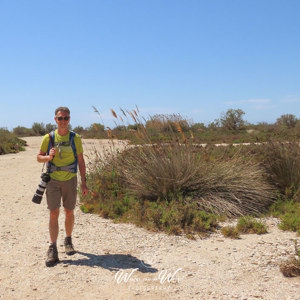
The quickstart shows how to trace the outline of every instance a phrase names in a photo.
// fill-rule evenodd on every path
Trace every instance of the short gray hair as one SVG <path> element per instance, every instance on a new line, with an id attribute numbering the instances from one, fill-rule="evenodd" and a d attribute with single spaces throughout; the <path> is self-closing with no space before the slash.
<path id="1" fill-rule="evenodd" d="M 68 113 L 70 116 L 70 111 L 68 107 L 66 107 L 60 106 L 62 107 L 58 107 L 55 111 L 55 115 L 60 111 Z"/>

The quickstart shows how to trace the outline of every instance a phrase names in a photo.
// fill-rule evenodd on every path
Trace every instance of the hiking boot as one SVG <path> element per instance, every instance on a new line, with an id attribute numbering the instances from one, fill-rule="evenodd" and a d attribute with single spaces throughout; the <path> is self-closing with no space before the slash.
<path id="1" fill-rule="evenodd" d="M 51 244 L 49 247 L 47 254 L 46 265 L 48 267 L 54 266 L 59 260 L 58 255 L 58 253 L 56 245 Z"/>
<path id="2" fill-rule="evenodd" d="M 76 252 L 72 243 L 72 238 L 70 237 L 66 237 L 64 242 L 65 250 L 66 254 L 69 255 L 74 255 Z"/>

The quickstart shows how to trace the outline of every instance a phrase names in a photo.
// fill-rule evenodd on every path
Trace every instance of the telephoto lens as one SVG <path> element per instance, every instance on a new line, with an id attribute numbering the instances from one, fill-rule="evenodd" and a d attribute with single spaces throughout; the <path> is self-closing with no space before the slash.
<path id="1" fill-rule="evenodd" d="M 40 204 L 42 200 L 43 195 L 47 184 L 50 180 L 51 179 L 49 174 L 47 173 L 42 173 L 41 178 L 42 180 L 38 186 L 38 188 L 32 199 L 32 203 L 33 202 L 37 204 Z"/>

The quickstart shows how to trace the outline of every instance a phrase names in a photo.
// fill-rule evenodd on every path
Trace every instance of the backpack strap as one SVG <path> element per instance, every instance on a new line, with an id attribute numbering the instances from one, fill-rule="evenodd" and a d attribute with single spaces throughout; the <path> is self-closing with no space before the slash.
<path id="1" fill-rule="evenodd" d="M 55 140 L 55 131 L 50 131 L 52 132 L 48 133 L 49 137 L 49 142 L 47 151 L 47 155 L 49 155 L 50 150 L 53 146 L 54 148 Z M 52 163 L 50 161 L 49 162 L 48 161 L 46 165 L 47 167 L 47 173 L 50 173 Z"/>
<path id="2" fill-rule="evenodd" d="M 50 150 L 53 146 L 54 148 L 55 140 L 55 131 L 50 131 L 52 132 L 48 133 L 49 137 L 49 142 L 48 146 L 47 155 L 49 155 Z"/>
<path id="3" fill-rule="evenodd" d="M 76 147 L 74 139 L 76 134 L 74 131 L 70 131 L 70 136 L 69 138 L 72 149 L 76 160 L 77 162 L 77 154 Z"/>
<path id="4" fill-rule="evenodd" d="M 74 131 L 70 131 L 70 136 L 69 138 L 70 142 L 75 158 L 75 162 L 72 164 L 76 163 L 74 164 L 76 165 L 75 172 L 77 172 L 78 160 L 77 156 L 77 152 L 74 138 L 75 138 L 76 133 Z"/>

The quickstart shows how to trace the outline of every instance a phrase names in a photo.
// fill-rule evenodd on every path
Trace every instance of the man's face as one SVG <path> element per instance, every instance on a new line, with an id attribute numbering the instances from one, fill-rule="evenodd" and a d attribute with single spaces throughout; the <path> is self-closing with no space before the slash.
<path id="1" fill-rule="evenodd" d="M 63 128 L 68 128 L 68 125 L 70 120 L 70 116 L 67 112 L 59 111 L 58 111 L 55 117 L 55 120 L 58 126 L 58 127 Z"/>

